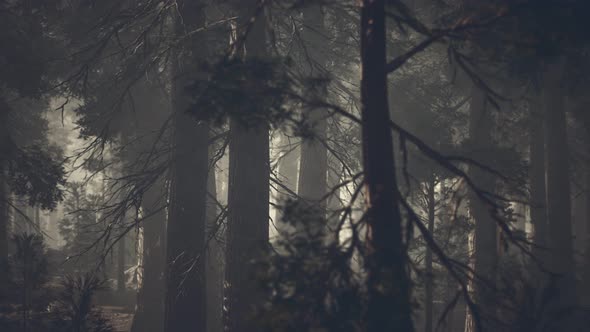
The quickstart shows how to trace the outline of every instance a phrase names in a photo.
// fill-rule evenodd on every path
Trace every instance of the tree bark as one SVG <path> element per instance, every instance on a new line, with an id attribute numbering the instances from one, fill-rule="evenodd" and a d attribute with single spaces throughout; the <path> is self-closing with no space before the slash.
<path id="1" fill-rule="evenodd" d="M 140 267 L 142 276 L 141 287 L 138 292 L 136 311 L 134 317 L 131 332 L 162 332 L 164 328 L 164 312 L 165 284 L 164 280 L 166 225 L 167 218 L 165 206 L 168 195 L 168 187 L 166 183 L 166 175 L 155 173 L 156 178 L 149 179 L 150 183 L 143 193 L 141 205 L 143 221 L 141 223 L 143 237 L 142 242 L 141 263 Z M 149 77 L 157 77 L 158 73 L 150 72 L 140 79 L 133 88 L 136 96 L 136 109 L 141 110 L 131 122 L 137 126 L 135 135 L 138 139 L 130 146 L 136 150 L 130 154 L 130 159 L 134 162 L 139 156 L 144 156 L 153 150 L 168 148 L 168 142 L 162 141 L 159 135 L 166 120 L 171 114 L 171 107 L 170 102 L 156 82 L 151 81 Z M 150 167 L 156 168 L 162 165 L 166 165 L 170 156 L 166 153 L 154 159 Z"/>
<path id="2" fill-rule="evenodd" d="M 325 215 L 325 203 L 321 201 L 327 191 L 328 155 L 326 145 L 327 128 L 326 113 L 323 109 L 313 108 L 306 113 L 314 136 L 310 138 L 303 138 L 301 146 L 301 154 L 298 183 L 298 194 L 305 202 L 318 207 Z M 304 51 L 307 56 L 307 62 L 304 66 L 305 75 L 314 80 L 321 80 L 324 76 L 321 71 L 324 60 L 319 51 L 322 47 L 322 31 L 324 31 L 323 15 L 319 4 L 312 4 L 305 8 L 303 13 L 304 25 L 301 35 L 305 47 Z M 324 85 L 320 85 L 312 90 L 310 99 L 322 99 L 327 93 Z"/>
<path id="3" fill-rule="evenodd" d="M 575 273 L 573 247 L 571 212 L 569 154 L 567 139 L 565 103 L 565 93 L 563 85 L 563 60 L 559 59 L 554 62 L 547 64 L 544 80 L 544 90 L 546 149 L 547 210 L 549 237 L 548 241 L 549 253 L 549 270 L 557 274 L 555 285 L 559 291 L 558 298 L 555 302 L 556 310 L 569 309 L 576 304 Z"/>
<path id="4" fill-rule="evenodd" d="M 280 140 L 280 145 L 283 149 L 283 151 L 278 162 L 278 167 L 279 181 L 288 189 L 279 188 L 277 196 L 277 202 L 281 207 L 287 199 L 295 197 L 289 191 L 293 193 L 297 193 L 298 173 L 298 164 L 301 150 L 294 138 L 282 134 Z M 283 214 L 280 207 L 276 209 L 275 218 L 275 224 L 277 225 L 279 233 L 287 232 L 287 225 L 281 222 Z"/>
<path id="5" fill-rule="evenodd" d="M 586 183 L 585 188 L 585 202 L 586 206 L 585 216 L 586 228 L 585 247 L 584 266 L 582 283 L 585 287 L 583 296 L 584 296 L 584 304 L 587 308 L 590 307 L 590 161 L 586 165 L 585 179 Z M 587 132 L 587 148 L 590 148 L 590 126 Z"/>
<path id="6" fill-rule="evenodd" d="M 256 267 L 252 263 L 268 245 L 269 227 L 269 178 L 270 174 L 269 153 L 269 129 L 267 125 L 252 128 L 248 128 L 235 119 L 230 119 L 229 179 L 228 192 L 228 211 L 226 269 L 228 286 L 227 290 L 228 306 L 227 327 L 229 332 L 253 332 L 258 330 L 254 321 L 255 310 L 263 303 L 265 296 L 258 283 Z M 267 57 L 265 30 L 265 18 L 263 13 L 254 19 L 252 27 L 247 36 L 245 44 L 247 57 Z M 238 27 L 242 28 L 248 24 L 257 11 L 257 1 L 249 0 L 241 3 L 238 9 Z"/>
<path id="7" fill-rule="evenodd" d="M 9 147 L 8 147 L 10 138 L 8 132 L 8 126 L 7 122 L 9 109 L 4 100 L 0 96 L 0 286 L 4 285 L 4 283 L 8 281 L 8 265 L 9 219 L 9 207 L 8 200 L 10 199 L 10 195 L 7 184 L 7 159 L 9 151 Z"/>
<path id="8" fill-rule="evenodd" d="M 529 169 L 531 202 L 530 209 L 530 217 L 534 228 L 533 239 L 533 246 L 532 251 L 534 256 L 541 264 L 546 265 L 547 238 L 548 232 L 546 201 L 545 160 L 545 153 L 544 116 L 541 107 L 541 103 L 536 104 L 531 104 L 530 117 L 530 154 Z M 540 272 L 538 268 L 535 269 Z"/>
<path id="9" fill-rule="evenodd" d="M 425 332 L 433 332 L 433 308 L 434 300 L 433 296 L 434 286 L 433 263 L 432 250 L 427 244 L 426 248 L 425 261 L 426 278 L 425 289 Z M 430 234 L 434 234 L 435 214 L 435 180 L 433 176 L 427 185 L 427 200 L 428 206 L 427 210 L 428 214 L 428 230 Z"/>
<path id="10" fill-rule="evenodd" d="M 388 106 L 386 68 L 385 0 L 363 0 L 361 6 L 361 55 L 362 75 L 361 86 L 363 154 L 364 180 L 367 193 L 368 257 L 366 257 L 368 303 L 366 322 L 366 332 L 387 331 L 401 331 L 405 332 L 414 330 L 410 304 L 410 283 L 407 268 L 407 255 L 402 238 L 402 221 L 399 205 L 400 199 L 395 172 L 395 165 L 393 153 L 393 140 L 389 125 L 390 120 Z"/>
<path id="11" fill-rule="evenodd" d="M 9 280 L 8 269 L 8 253 L 9 231 L 8 227 L 9 223 L 9 207 L 8 200 L 10 197 L 6 182 L 6 173 L 3 151 L 0 150 L 0 286 L 2 286 Z"/>
<path id="12" fill-rule="evenodd" d="M 117 291 L 120 293 L 124 293 L 126 288 L 125 281 L 125 265 L 126 245 L 125 236 L 122 236 L 119 240 L 117 244 L 118 248 L 117 253 Z"/>
<path id="13" fill-rule="evenodd" d="M 481 200 L 473 191 L 469 198 L 469 207 L 471 216 L 475 223 L 474 246 L 474 254 L 473 266 L 476 276 L 482 280 L 470 280 L 473 299 L 480 309 L 481 326 L 484 330 L 489 329 L 489 325 L 494 316 L 494 292 L 498 258 L 497 251 L 497 226 L 492 214 L 494 208 Z M 486 106 L 486 94 L 477 87 L 473 87 L 470 109 L 470 134 L 471 148 L 475 160 L 482 162 L 481 157 L 489 157 L 488 149 L 493 148 L 492 133 L 493 120 L 489 110 Z M 480 189 L 489 192 L 494 192 L 495 180 L 492 174 L 476 167 L 470 167 L 469 175 Z M 465 332 L 478 331 L 473 314 L 469 311 L 466 317 Z"/>
<path id="14" fill-rule="evenodd" d="M 209 171 L 208 177 L 207 218 L 207 237 L 208 241 L 207 250 L 207 331 L 212 332 L 223 331 L 222 311 L 223 303 L 223 288 L 224 274 L 223 270 L 224 261 L 222 244 L 224 236 L 224 231 L 217 219 L 219 211 L 216 199 L 217 195 L 215 167 L 212 167 Z"/>
<path id="15" fill-rule="evenodd" d="M 198 70 L 197 61 L 207 58 L 205 39 L 199 38 L 203 34 L 198 34 L 188 39 L 184 48 L 178 52 L 173 71 L 173 120 L 174 126 L 173 147 L 173 159 L 171 167 L 171 183 L 169 216 L 167 228 L 167 285 L 165 319 L 165 331 L 206 331 L 206 263 L 205 244 L 207 195 L 209 131 L 207 125 L 195 121 L 188 113 L 190 101 L 185 89 L 193 80 L 204 76 Z M 180 18 L 176 22 L 177 34 L 182 37 L 205 24 L 204 9 L 200 1 L 177 1 Z"/>
<path id="16" fill-rule="evenodd" d="M 164 182 L 163 180 L 159 180 L 151 186 L 144 195 L 142 205 L 143 215 L 148 216 L 142 223 L 143 230 L 142 275 L 141 287 L 138 294 L 137 306 L 135 315 L 133 321 L 131 332 L 162 332 L 164 329 L 164 279 L 165 253 L 164 242 L 166 229 L 165 225 L 166 217 L 166 213 L 164 209 L 166 193 Z"/>

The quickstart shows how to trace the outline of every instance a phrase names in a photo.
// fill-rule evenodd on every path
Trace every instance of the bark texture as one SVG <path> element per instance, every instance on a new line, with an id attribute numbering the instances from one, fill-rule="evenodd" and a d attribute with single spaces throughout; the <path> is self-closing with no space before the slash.
<path id="1" fill-rule="evenodd" d="M 471 280 L 470 284 L 474 301 L 480 308 L 481 327 L 486 330 L 494 316 L 494 291 L 498 260 L 497 247 L 497 225 L 493 217 L 494 207 L 481 200 L 475 193 L 470 192 L 469 205 L 470 214 L 475 223 L 473 266 L 475 273 L 479 280 Z M 489 156 L 489 149 L 493 147 L 492 130 L 494 121 L 490 114 L 491 110 L 486 107 L 486 96 L 480 89 L 473 87 L 470 109 L 470 146 L 474 159 L 485 163 L 485 158 Z M 480 189 L 489 192 L 494 192 L 495 180 L 492 174 L 477 167 L 470 167 L 469 175 Z M 473 313 L 468 312 L 465 325 L 465 332 L 478 331 Z"/>
<path id="2" fill-rule="evenodd" d="M 362 75 L 361 86 L 363 155 L 364 179 L 367 193 L 368 255 L 366 259 L 368 300 L 366 332 L 387 331 L 414 331 L 410 303 L 410 285 L 407 268 L 407 256 L 402 238 L 402 220 L 399 207 L 400 198 L 395 173 L 395 165 L 393 151 L 393 140 L 389 125 L 390 121 L 387 92 L 386 65 L 385 0 L 364 0 L 361 4 L 361 55 Z"/>
<path id="3" fill-rule="evenodd" d="M 222 245 L 225 236 L 224 231 L 217 217 L 219 212 L 218 204 L 216 199 L 217 192 L 215 168 L 214 167 L 209 170 L 208 178 L 207 217 L 207 238 L 208 242 L 207 247 L 207 331 L 212 332 L 223 331 L 222 312 L 223 301 L 224 261 L 223 249 Z"/>
<path id="4" fill-rule="evenodd" d="M 313 133 L 312 137 L 303 139 L 301 146 L 301 154 L 298 183 L 298 193 L 300 197 L 309 203 L 318 206 L 320 210 L 325 212 L 325 203 L 321 201 L 327 191 L 328 156 L 326 145 L 327 128 L 326 113 L 323 109 L 311 108 L 306 114 Z M 319 51 L 322 44 L 326 42 L 323 38 L 324 20 L 319 4 L 311 4 L 303 10 L 304 26 L 301 35 L 305 48 L 305 53 L 307 60 L 304 66 L 304 73 L 313 80 L 322 80 L 324 75 L 322 71 L 324 64 L 323 56 Z M 311 99 L 320 99 L 325 96 L 327 92 L 324 85 L 313 88 Z"/>
<path id="5" fill-rule="evenodd" d="M 7 187 L 6 170 L 6 157 L 8 154 L 9 137 L 7 125 L 8 113 L 8 105 L 5 104 L 4 100 L 0 98 L 0 286 L 8 280 L 8 268 L 7 268 L 9 232 L 9 206 L 8 202 L 10 195 Z"/>
<path id="6" fill-rule="evenodd" d="M 567 309 L 576 304 L 575 273 L 572 230 L 569 154 L 566 126 L 565 99 L 563 81 L 564 64 L 562 59 L 556 59 L 547 64 L 544 80 L 544 89 L 546 156 L 547 211 L 549 236 L 548 240 L 549 254 L 549 270 L 557 274 L 555 285 L 559 292 L 558 298 L 555 302 L 556 310 Z"/>
<path id="7" fill-rule="evenodd" d="M 173 74 L 173 119 L 174 124 L 172 174 L 170 193 L 170 204 L 167 231 L 167 288 L 165 318 L 165 331 L 206 331 L 206 263 L 205 244 L 208 168 L 209 155 L 208 151 L 209 141 L 209 131 L 207 125 L 196 122 L 188 113 L 190 99 L 185 89 L 193 80 L 203 76 L 197 68 L 197 61 L 207 58 L 206 43 L 200 38 L 203 34 L 197 34 L 188 38 L 184 48 L 179 51 Z M 180 18 L 176 22 L 177 34 L 182 37 L 205 24 L 204 12 L 201 1 L 177 1 Z"/>
<path id="8" fill-rule="evenodd" d="M 433 332 L 433 324 L 434 286 L 433 263 L 432 251 L 428 245 L 426 249 L 425 260 L 426 279 L 425 290 L 425 332 Z M 435 214 L 435 180 L 433 176 L 427 185 L 427 197 L 428 229 L 430 234 L 434 234 Z"/>
<path id="9" fill-rule="evenodd" d="M 534 227 L 533 240 L 533 254 L 542 264 L 546 264 L 547 235 L 548 231 L 546 201 L 545 162 L 545 146 L 544 123 L 544 115 L 542 111 L 541 104 L 531 104 L 530 117 L 530 156 L 529 169 L 531 202 L 530 211 L 531 221 Z"/>
<path id="10" fill-rule="evenodd" d="M 270 174 L 269 155 L 269 131 L 266 125 L 250 128 L 246 127 L 236 119 L 230 119 L 230 140 L 229 163 L 227 247 L 226 261 L 228 310 L 227 327 L 229 332 L 254 332 L 258 330 L 253 320 L 256 309 L 263 301 L 265 296 L 257 280 L 257 271 L 253 262 L 268 245 L 269 228 L 269 178 Z M 240 1 L 238 9 L 238 29 L 244 28 L 254 18 L 252 25 L 245 42 L 245 51 L 248 57 L 265 57 L 267 53 L 265 33 L 265 17 L 257 7 L 257 0 Z"/>
<path id="11" fill-rule="evenodd" d="M 166 229 L 165 224 L 166 218 L 166 214 L 164 209 L 166 193 L 164 181 L 160 180 L 151 186 L 143 196 L 142 208 L 144 216 L 149 216 L 143 222 L 143 243 L 141 265 L 141 287 L 138 293 L 137 306 L 132 325 L 131 332 L 161 332 L 164 328 L 164 291 L 165 285 L 164 278 L 165 256 L 165 241 Z"/>

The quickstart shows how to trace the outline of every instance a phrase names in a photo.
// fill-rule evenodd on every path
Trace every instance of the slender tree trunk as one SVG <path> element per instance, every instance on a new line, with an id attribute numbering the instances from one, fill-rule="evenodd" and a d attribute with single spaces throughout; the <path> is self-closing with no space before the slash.
<path id="1" fill-rule="evenodd" d="M 342 188 L 337 188 L 327 200 L 327 208 L 328 216 L 327 220 L 328 224 L 328 235 L 327 240 L 330 241 L 332 236 L 336 242 L 339 242 L 339 234 L 337 233 L 341 215 L 337 212 L 342 210 L 341 192 Z M 340 163 L 335 158 L 331 158 L 328 163 L 328 186 L 329 190 L 333 191 L 335 187 L 339 185 L 341 180 L 341 174 Z"/>
<path id="2" fill-rule="evenodd" d="M 544 96 L 547 164 L 546 165 L 547 197 L 547 209 L 549 237 L 548 241 L 549 249 L 549 270 L 557 274 L 556 286 L 559 291 L 559 299 L 555 302 L 556 310 L 568 308 L 576 304 L 575 273 L 573 250 L 570 186 L 569 153 L 567 139 L 564 89 L 563 84 L 563 60 L 559 60 L 555 63 L 548 64 L 544 79 Z"/>
<path id="3" fill-rule="evenodd" d="M 10 194 L 7 185 L 7 170 L 6 168 L 7 164 L 9 138 L 7 121 L 8 117 L 8 106 L 1 97 L 0 100 L 0 286 L 3 286 L 8 280 L 8 264 L 9 218 L 9 206 L 8 201 L 10 198 Z"/>
<path id="4" fill-rule="evenodd" d="M 206 43 L 201 34 L 197 34 L 187 40 L 186 47 L 178 52 L 173 71 L 173 99 L 174 145 L 171 172 L 170 208 L 167 229 L 167 286 L 165 320 L 165 330 L 169 332 L 182 331 L 206 331 L 206 256 L 205 251 L 208 163 L 209 131 L 206 124 L 198 123 L 188 113 L 190 100 L 185 89 L 194 79 L 204 78 L 198 69 L 197 62 L 207 58 Z M 177 1 L 180 18 L 176 22 L 177 34 L 182 37 L 205 24 L 204 7 L 200 1 Z"/>
<path id="5" fill-rule="evenodd" d="M 584 261 L 584 266 L 582 283 L 584 286 L 584 294 L 585 304 L 586 308 L 590 308 L 590 162 L 588 162 L 586 166 L 586 170 L 585 179 L 586 183 L 585 190 L 586 217 L 586 243 Z M 588 130 L 587 135 L 587 148 L 590 148 L 590 130 Z"/>
<path id="6" fill-rule="evenodd" d="M 425 332 L 433 332 L 433 299 L 434 284 L 432 249 L 428 245 L 426 248 L 425 261 L 426 268 L 425 303 Z M 435 180 L 433 176 L 429 182 L 427 187 L 428 219 L 428 229 L 430 234 L 434 234 L 435 212 Z"/>
<path id="7" fill-rule="evenodd" d="M 207 237 L 208 241 L 207 250 L 207 331 L 212 332 L 223 331 L 222 311 L 223 301 L 223 286 L 224 274 L 223 270 L 224 260 L 223 249 L 222 245 L 224 236 L 224 231 L 217 219 L 219 211 L 216 199 L 217 195 L 215 167 L 209 170 L 208 180 L 207 217 Z"/>
<path id="8" fill-rule="evenodd" d="M 474 193 L 470 193 L 469 204 L 470 213 L 475 223 L 474 246 L 474 261 L 473 266 L 476 276 L 486 281 L 470 280 L 473 298 L 480 308 L 481 325 L 484 330 L 489 329 L 494 316 L 494 292 L 498 258 L 497 251 L 497 226 L 493 216 L 493 207 L 484 202 Z M 493 121 L 489 110 L 486 106 L 486 95 L 479 89 L 473 86 L 470 114 L 470 136 L 472 152 L 476 160 L 489 155 L 488 149 L 493 148 L 493 143 L 491 133 Z M 480 189 L 490 192 L 494 192 L 495 182 L 493 175 L 476 167 L 470 167 L 469 175 Z M 466 332 L 477 331 L 477 325 L 474 320 L 473 313 L 468 312 L 465 327 Z"/>
<path id="9" fill-rule="evenodd" d="M 399 205 L 400 200 L 393 153 L 393 140 L 389 125 L 389 113 L 387 91 L 386 67 L 385 0 L 363 0 L 361 6 L 361 61 L 362 69 L 361 92 L 364 181 L 367 193 L 368 255 L 366 259 L 368 302 L 366 332 L 399 331 L 408 332 L 414 330 L 410 304 L 410 283 L 407 268 L 407 255 L 402 238 L 402 221 Z"/>
<path id="10" fill-rule="evenodd" d="M 143 232 L 142 272 L 141 287 L 138 294 L 137 307 L 132 326 L 131 332 L 162 332 L 164 329 L 164 279 L 165 253 L 164 242 L 166 229 L 165 225 L 166 217 L 166 213 L 164 208 L 166 195 L 164 181 L 160 179 L 150 187 L 144 195 L 143 200 L 142 208 L 144 216 L 149 216 L 142 222 Z"/>
<path id="11" fill-rule="evenodd" d="M 531 195 L 530 216 L 534 228 L 533 239 L 533 246 L 532 251 L 534 256 L 541 264 L 546 265 L 547 238 L 548 228 L 547 220 L 546 197 L 545 168 L 545 142 L 543 113 L 541 109 L 541 103 L 536 103 L 531 105 L 530 124 L 530 157 L 529 166 L 530 188 Z M 540 271 L 536 266 L 535 271 Z"/>
<path id="12" fill-rule="evenodd" d="M 125 281 L 125 264 L 126 244 L 125 240 L 126 236 L 122 236 L 119 240 L 117 244 L 118 248 L 117 249 L 117 291 L 120 293 L 124 293 L 126 288 Z"/>
<path id="13" fill-rule="evenodd" d="M 254 128 L 246 128 L 238 120 L 230 119 L 229 183 L 228 188 L 228 213 L 226 266 L 227 280 L 228 313 L 227 322 L 228 332 L 253 332 L 258 330 L 252 319 L 255 314 L 255 309 L 260 306 L 265 297 L 257 280 L 255 267 L 251 262 L 268 246 L 269 192 L 269 177 L 270 173 L 269 154 L 269 133 L 266 125 Z M 245 50 L 248 57 L 265 57 L 267 53 L 265 33 L 265 17 L 261 13 L 255 20 L 246 40 Z M 247 25 L 257 10 L 257 1 L 249 0 L 240 3 L 238 25 L 241 28 Z"/>

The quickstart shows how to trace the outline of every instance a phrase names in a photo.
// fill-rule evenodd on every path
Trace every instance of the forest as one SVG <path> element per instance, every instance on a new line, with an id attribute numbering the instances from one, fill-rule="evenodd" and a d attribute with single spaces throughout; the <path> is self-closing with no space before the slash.
<path id="1" fill-rule="evenodd" d="M 43 332 L 590 332 L 590 98 L 584 87 L 590 88 L 590 0 L 0 0 L 0 331 Z"/>

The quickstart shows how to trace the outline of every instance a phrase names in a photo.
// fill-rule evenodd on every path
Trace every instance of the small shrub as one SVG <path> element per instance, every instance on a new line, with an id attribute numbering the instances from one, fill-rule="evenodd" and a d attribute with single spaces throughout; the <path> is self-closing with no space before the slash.
<path id="1" fill-rule="evenodd" d="M 52 331 L 71 332 L 107 332 L 114 331 L 108 320 L 104 319 L 100 311 L 93 306 L 92 300 L 95 293 L 104 287 L 104 283 L 93 275 L 87 274 L 82 276 L 70 277 L 66 277 L 62 283 L 63 289 L 53 310 L 55 315 L 52 325 Z"/>

